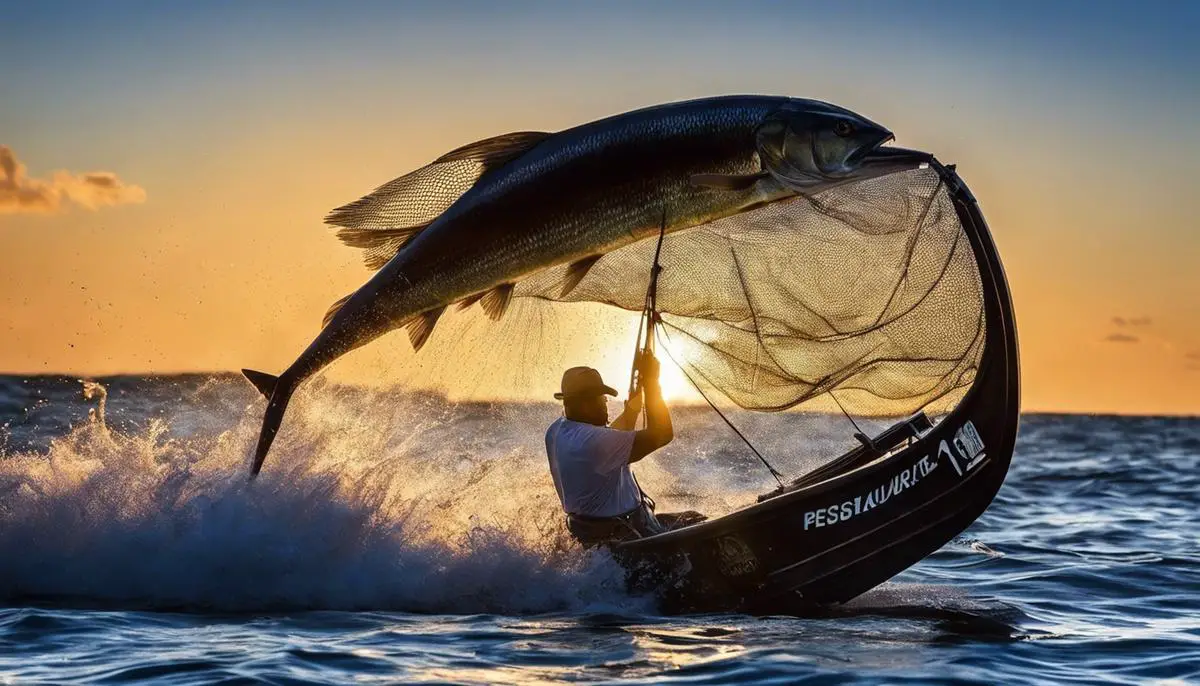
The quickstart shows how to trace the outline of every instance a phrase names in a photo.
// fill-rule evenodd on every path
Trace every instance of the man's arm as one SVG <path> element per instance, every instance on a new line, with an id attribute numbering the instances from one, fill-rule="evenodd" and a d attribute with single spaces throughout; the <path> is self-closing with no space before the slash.
<path id="1" fill-rule="evenodd" d="M 633 430 L 636 424 L 637 418 L 641 412 L 643 404 L 643 392 L 640 386 L 626 402 L 621 415 L 609 425 L 611 428 L 619 430 Z"/>
<path id="2" fill-rule="evenodd" d="M 646 407 L 647 421 L 646 428 L 635 433 L 629 463 L 635 463 L 654 451 L 673 441 L 673 428 L 670 414 L 663 398 L 659 378 L 660 364 L 651 352 L 640 353 L 639 366 L 639 375 Z"/>

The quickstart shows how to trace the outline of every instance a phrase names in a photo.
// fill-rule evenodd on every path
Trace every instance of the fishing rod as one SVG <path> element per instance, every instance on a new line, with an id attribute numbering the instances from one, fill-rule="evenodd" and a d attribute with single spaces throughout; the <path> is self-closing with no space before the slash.
<path id="1" fill-rule="evenodd" d="M 660 223 L 660 227 L 643 308 L 639 320 L 639 325 L 635 343 L 635 350 L 631 371 L 628 397 L 632 398 L 641 384 L 641 380 L 637 364 L 639 353 L 654 352 L 655 327 L 658 318 L 657 307 L 657 285 L 659 276 L 663 270 L 660 261 L 662 247 L 665 235 L 667 213 L 664 205 Z M 646 410 L 643 406 L 643 416 Z"/>

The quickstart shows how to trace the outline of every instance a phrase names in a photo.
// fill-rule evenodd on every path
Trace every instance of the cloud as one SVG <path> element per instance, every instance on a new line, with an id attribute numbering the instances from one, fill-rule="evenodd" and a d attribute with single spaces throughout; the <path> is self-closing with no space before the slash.
<path id="1" fill-rule="evenodd" d="M 1147 316 L 1140 316 L 1127 318 L 1120 316 L 1115 316 L 1111 319 L 1113 324 L 1119 327 L 1127 327 L 1125 326 L 1138 327 L 1149 326 L 1152 322 L 1151 318 Z"/>
<path id="2" fill-rule="evenodd" d="M 1113 333 L 1104 338 L 1104 341 L 1120 343 L 1136 343 L 1140 340 L 1138 337 L 1122 333 Z"/>
<path id="3" fill-rule="evenodd" d="M 47 179 L 30 178 L 26 174 L 26 167 L 9 147 L 0 145 L 0 213 L 50 213 L 58 211 L 68 204 L 91 210 L 112 206 L 141 203 L 146 200 L 146 191 L 139 186 L 124 183 L 113 172 L 99 171 L 76 174 L 65 171 L 56 171 Z"/>

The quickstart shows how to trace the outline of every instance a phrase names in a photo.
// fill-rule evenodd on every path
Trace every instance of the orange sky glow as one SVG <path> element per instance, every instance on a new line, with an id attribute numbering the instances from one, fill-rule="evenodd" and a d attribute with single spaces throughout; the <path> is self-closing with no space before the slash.
<path id="1" fill-rule="evenodd" d="M 439 56 L 433 37 L 422 43 L 419 59 L 374 34 L 357 43 L 333 30 L 332 47 L 306 53 L 308 38 L 269 36 L 258 45 L 236 30 L 206 37 L 236 56 L 203 50 L 185 41 L 155 64 L 144 55 L 96 52 L 98 65 L 37 67 L 50 76 L 58 69 L 96 70 L 59 81 L 32 77 L 4 89 L 22 104 L 0 115 L 0 320 L 0 372 L 93 374 L 285 368 L 315 335 L 326 306 L 367 279 L 357 251 L 343 246 L 322 225 L 323 214 L 463 143 L 512 130 L 556 130 L 628 109 L 676 99 L 734 92 L 781 93 L 836 101 L 892 128 L 902 146 L 930 150 L 957 167 L 980 201 L 1004 260 L 1014 296 L 1022 358 L 1023 408 L 1028 411 L 1200 414 L 1200 225 L 1190 204 L 1200 172 L 1200 136 L 1193 121 L 1200 90 L 1178 91 L 1165 82 L 1131 79 L 1136 60 L 1121 70 L 983 53 L 944 63 L 934 46 L 898 50 L 886 74 L 876 67 L 877 54 L 849 54 L 825 70 L 753 68 L 827 53 L 819 31 L 796 43 L 779 38 L 738 42 L 699 21 L 677 25 L 673 37 L 651 47 L 622 33 L 621 24 L 593 27 L 599 34 L 559 36 L 554 45 L 577 42 L 569 60 L 554 60 L 526 40 L 476 46 L 474 53 Z M 359 383 L 429 384 L 444 376 L 448 362 L 429 354 L 441 341 L 486 366 L 496 344 L 522 334 L 461 316 L 435 332 L 430 349 L 414 357 L 403 333 L 394 333 L 332 365 L 331 378 Z M 622 387 L 631 354 L 633 317 L 579 304 L 562 307 L 553 330 L 537 332 L 552 341 L 522 390 L 542 398 L 552 390 L 563 364 L 593 364 Z M 503 397 L 512 386 L 503 374 L 488 372 L 449 386 L 460 397 Z M 693 399 L 678 371 L 666 370 L 667 388 L 680 399 Z M 434 22 L 427 30 L 434 36 L 451 24 Z M 121 67 L 129 80 L 103 75 Z"/>

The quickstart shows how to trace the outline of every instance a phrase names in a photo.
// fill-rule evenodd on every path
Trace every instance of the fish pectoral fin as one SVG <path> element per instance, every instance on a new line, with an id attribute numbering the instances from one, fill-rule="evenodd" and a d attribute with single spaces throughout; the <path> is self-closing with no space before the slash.
<path id="1" fill-rule="evenodd" d="M 560 293 L 560 297 L 564 297 L 574 290 L 592 268 L 604 255 L 593 255 L 571 263 L 568 267 L 563 279 Z"/>
<path id="2" fill-rule="evenodd" d="M 425 312 L 409 320 L 406 325 L 411 343 L 415 351 L 419 351 L 430 337 L 438 320 L 446 308 L 442 306 Z"/>
<path id="3" fill-rule="evenodd" d="M 759 180 L 770 175 L 766 170 L 751 174 L 738 175 L 716 174 L 695 174 L 690 177 L 690 183 L 694 186 L 725 190 L 744 190 L 751 187 Z"/>
<path id="4" fill-rule="evenodd" d="M 427 224 L 396 228 L 374 229 L 350 228 L 340 228 L 335 235 L 346 245 L 352 247 L 368 249 L 397 240 L 406 241 L 415 234 L 426 228 Z"/>
<path id="5" fill-rule="evenodd" d="M 329 325 L 332 320 L 340 310 L 353 295 L 355 293 L 351 293 L 339 299 L 332 304 L 324 315 L 322 322 L 322 329 Z"/>
<path id="6" fill-rule="evenodd" d="M 365 250 L 363 258 L 365 266 L 374 270 L 379 269 L 394 257 L 413 238 L 429 225 L 425 224 L 397 228 L 375 229 L 351 228 L 342 228 L 335 235 L 348 246 Z"/>
<path id="7" fill-rule="evenodd" d="M 269 399 L 274 391 L 278 381 L 278 377 L 267 373 L 249 369 L 241 369 L 243 374 L 255 387 L 263 396 Z"/>
<path id="8" fill-rule="evenodd" d="M 494 321 L 499 320 L 504 314 L 508 308 L 511 302 L 515 286 L 515 284 L 507 283 L 498 286 L 486 292 L 480 299 L 481 305 L 488 317 Z"/>
<path id="9" fill-rule="evenodd" d="M 482 299 L 486 293 L 486 291 L 484 292 L 477 293 L 460 300 L 457 306 L 457 310 L 461 311 L 467 309 Z"/>
<path id="10" fill-rule="evenodd" d="M 434 163 L 442 163 L 469 160 L 480 162 L 484 167 L 484 172 L 499 166 L 521 155 L 553 134 L 547 132 L 525 131 L 505 134 L 477 141 L 457 148 L 437 159 Z"/>

